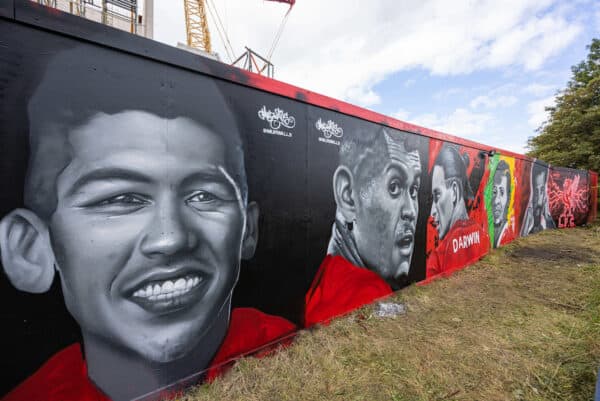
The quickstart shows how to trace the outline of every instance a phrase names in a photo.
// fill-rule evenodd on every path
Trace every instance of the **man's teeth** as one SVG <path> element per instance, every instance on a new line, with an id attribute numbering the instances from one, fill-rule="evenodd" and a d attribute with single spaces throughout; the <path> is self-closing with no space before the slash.
<path id="1" fill-rule="evenodd" d="M 134 297 L 145 298 L 151 301 L 171 299 L 182 295 L 188 292 L 198 285 L 202 280 L 196 276 L 190 276 L 192 277 L 180 278 L 174 281 L 172 280 L 167 280 L 161 283 L 148 284 L 145 288 L 136 290 L 133 295 Z"/>

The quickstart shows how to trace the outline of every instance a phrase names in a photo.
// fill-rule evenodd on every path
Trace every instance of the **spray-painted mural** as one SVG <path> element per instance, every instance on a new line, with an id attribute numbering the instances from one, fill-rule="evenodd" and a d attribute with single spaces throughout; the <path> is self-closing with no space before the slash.
<path id="1" fill-rule="evenodd" d="M 548 199 L 548 184 L 549 170 L 547 165 L 542 162 L 536 161 L 532 163 L 524 163 L 523 168 L 523 179 L 522 184 L 523 191 L 527 191 L 529 196 L 524 192 L 518 199 L 529 199 L 524 209 L 524 213 L 522 213 L 520 235 L 525 236 L 539 232 L 546 229 L 555 228 L 550 211 Z"/>
<path id="2" fill-rule="evenodd" d="M 441 275 L 446 275 L 479 259 L 487 253 L 490 243 L 484 210 L 482 181 L 484 182 L 486 154 L 472 148 L 459 146 L 451 143 L 431 140 L 429 171 L 431 178 L 431 204 L 427 233 L 428 241 L 426 275 L 428 280 Z"/>
<path id="3" fill-rule="evenodd" d="M 173 395 L 190 385 L 214 379 L 241 355 L 263 356 L 292 341 L 296 329 L 322 323 L 415 282 L 425 283 L 476 262 L 493 248 L 545 229 L 585 224 L 596 209 L 597 174 L 561 168 L 397 121 L 193 55 L 21 0 L 4 8 L 0 0 L 0 91 L 1 151 L 0 232 L 2 319 L 6 344 L 3 361 L 2 400 L 150 400 Z"/>
<path id="4" fill-rule="evenodd" d="M 490 237 L 494 248 L 510 243 L 515 237 L 515 211 L 514 207 L 516 190 L 515 167 L 515 158 L 497 154 L 490 159 L 488 184 L 485 190 L 486 205 L 488 212 L 488 226 Z"/>
<path id="5" fill-rule="evenodd" d="M 423 137 L 378 126 L 358 126 L 346 128 L 340 141 L 338 163 L 331 178 L 336 209 L 327 248 L 327 255 L 321 264 L 306 297 L 304 324 L 308 326 L 352 310 L 407 285 L 411 268 L 418 269 L 412 262 L 415 251 L 415 238 L 422 199 L 422 176 L 426 165 L 428 141 Z"/>
<path id="6" fill-rule="evenodd" d="M 590 207 L 590 189 L 587 171 L 581 171 L 558 167 L 550 167 L 548 190 L 548 200 L 551 214 L 557 227 L 561 228 L 572 227 L 583 224 L 587 221 L 587 217 Z"/>

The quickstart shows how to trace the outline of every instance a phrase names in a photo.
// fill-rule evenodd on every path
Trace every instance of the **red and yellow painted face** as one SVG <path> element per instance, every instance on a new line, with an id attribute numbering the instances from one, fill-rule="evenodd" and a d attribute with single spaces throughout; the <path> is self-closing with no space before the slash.
<path id="1" fill-rule="evenodd" d="M 495 225 L 499 225 L 506 220 L 508 209 L 509 201 L 509 181 L 506 174 L 499 172 L 494 176 L 492 192 L 493 199 L 492 202 L 492 209 Z"/>

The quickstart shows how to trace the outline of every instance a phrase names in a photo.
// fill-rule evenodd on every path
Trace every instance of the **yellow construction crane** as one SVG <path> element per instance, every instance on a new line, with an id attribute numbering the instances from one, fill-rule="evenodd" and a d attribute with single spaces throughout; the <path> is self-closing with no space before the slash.
<path id="1" fill-rule="evenodd" d="M 275 37 L 267 58 L 262 57 L 252 50 L 246 47 L 246 52 L 234 61 L 235 52 L 228 37 L 227 31 L 219 15 L 217 8 L 212 0 L 184 0 L 185 20 L 186 24 L 187 46 L 190 48 L 202 51 L 209 56 L 213 56 L 220 60 L 219 56 L 212 53 L 211 40 L 208 24 L 207 15 L 207 11 L 210 13 L 212 21 L 223 44 L 224 49 L 232 65 L 243 65 L 244 68 L 261 74 L 266 71 L 268 76 L 273 77 L 273 65 L 270 60 L 281 35 L 286 22 L 291 10 L 294 5 L 296 0 L 267 0 L 288 4 L 289 8 L 282 21 Z M 262 61 L 263 67 L 259 66 Z"/>
<path id="2" fill-rule="evenodd" d="M 185 16 L 187 39 L 187 45 L 193 48 L 201 50 L 208 53 L 212 53 L 210 34 L 206 14 L 206 6 L 204 0 L 184 0 Z"/>

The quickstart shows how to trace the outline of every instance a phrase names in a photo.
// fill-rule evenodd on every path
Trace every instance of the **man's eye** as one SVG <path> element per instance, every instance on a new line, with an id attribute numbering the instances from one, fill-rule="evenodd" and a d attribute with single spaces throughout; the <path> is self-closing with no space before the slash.
<path id="1" fill-rule="evenodd" d="M 207 203 L 215 201 L 221 199 L 209 192 L 203 191 L 199 191 L 187 199 L 186 203 Z"/>
<path id="2" fill-rule="evenodd" d="M 400 182 L 397 180 L 393 180 L 389 183 L 388 188 L 389 194 L 395 197 L 401 194 L 402 188 Z"/>
<path id="3" fill-rule="evenodd" d="M 418 185 L 412 185 L 410 191 L 410 195 L 412 199 L 416 199 L 417 195 L 418 195 L 419 187 Z"/>
<path id="4" fill-rule="evenodd" d="M 143 196 L 136 194 L 121 194 L 101 201 L 96 204 L 96 206 L 109 206 L 114 205 L 135 206 L 139 206 L 149 203 Z"/>

